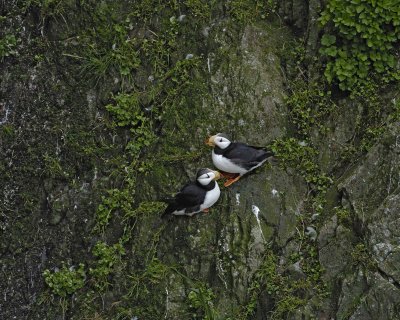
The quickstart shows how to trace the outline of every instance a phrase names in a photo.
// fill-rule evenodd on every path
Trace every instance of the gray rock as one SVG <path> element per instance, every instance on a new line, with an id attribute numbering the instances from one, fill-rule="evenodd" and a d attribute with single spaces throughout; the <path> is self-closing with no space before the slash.
<path id="1" fill-rule="evenodd" d="M 354 168 L 339 186 L 346 193 L 348 207 L 353 210 L 357 220 L 356 229 L 363 235 L 370 261 L 365 263 L 371 267 L 378 269 L 374 272 L 367 270 L 363 277 L 352 275 L 347 276 L 342 285 L 342 297 L 339 302 L 338 309 L 338 319 L 366 319 L 396 319 L 400 295 L 399 282 L 400 249 L 399 245 L 400 237 L 398 213 L 400 209 L 400 190 L 399 186 L 400 180 L 400 146 L 399 142 L 400 128 L 397 123 L 391 127 L 380 142 L 374 146 L 360 165 Z"/>

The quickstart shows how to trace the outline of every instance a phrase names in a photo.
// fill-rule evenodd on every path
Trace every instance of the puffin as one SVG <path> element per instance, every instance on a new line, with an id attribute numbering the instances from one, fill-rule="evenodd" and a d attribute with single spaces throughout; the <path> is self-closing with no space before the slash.
<path id="1" fill-rule="evenodd" d="M 220 178 L 220 172 L 205 168 L 197 170 L 196 180 L 188 183 L 182 187 L 182 189 L 177 193 L 172 201 L 165 210 L 162 216 L 170 214 L 177 215 L 184 215 L 191 216 L 199 212 L 209 212 L 209 208 L 216 203 L 220 196 L 220 189 L 216 180 Z"/>
<path id="2" fill-rule="evenodd" d="M 275 154 L 271 151 L 263 147 L 257 147 L 238 142 L 231 142 L 227 136 L 223 133 L 219 133 L 210 137 L 206 140 L 206 144 L 213 147 L 212 156 L 212 160 L 216 168 L 217 168 L 221 171 L 221 175 L 229 179 L 224 184 L 225 188 L 229 186 L 240 179 L 242 176 L 260 166 L 269 158 Z"/>

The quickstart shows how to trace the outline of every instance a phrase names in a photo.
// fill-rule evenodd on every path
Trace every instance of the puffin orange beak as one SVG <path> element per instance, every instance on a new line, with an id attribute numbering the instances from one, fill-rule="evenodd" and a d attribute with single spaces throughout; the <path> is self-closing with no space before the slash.
<path id="1" fill-rule="evenodd" d="M 214 180 L 216 180 L 220 179 L 221 175 L 220 172 L 216 171 L 214 171 L 212 172 L 216 175 L 215 176 Z"/>
<path id="2" fill-rule="evenodd" d="M 207 139 L 206 138 L 205 144 L 206 144 L 213 147 L 214 145 L 215 147 L 214 139 L 215 141 L 215 136 L 216 135 L 212 136 Z"/>

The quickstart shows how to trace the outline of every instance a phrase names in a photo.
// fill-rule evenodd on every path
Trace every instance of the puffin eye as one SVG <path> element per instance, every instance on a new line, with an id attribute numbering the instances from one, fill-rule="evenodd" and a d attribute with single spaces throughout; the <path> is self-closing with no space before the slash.
<path id="1" fill-rule="evenodd" d="M 220 142 L 223 142 L 223 139 L 221 137 Z"/>

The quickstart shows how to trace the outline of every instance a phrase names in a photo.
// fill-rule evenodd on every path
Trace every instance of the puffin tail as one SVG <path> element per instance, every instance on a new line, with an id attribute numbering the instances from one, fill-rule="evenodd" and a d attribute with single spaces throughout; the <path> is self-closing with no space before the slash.
<path id="1" fill-rule="evenodd" d="M 275 155 L 275 154 L 272 150 L 272 144 L 270 144 L 265 147 L 264 146 L 264 150 L 266 154 L 265 158 L 272 164 L 275 164 L 280 161 L 279 160 Z"/>
<path id="2" fill-rule="evenodd" d="M 267 160 L 269 158 L 274 156 L 274 152 L 270 149 L 266 147 L 264 147 L 260 150 L 263 150 L 259 153 L 261 153 L 258 160 L 261 161 Z"/>
<path id="3" fill-rule="evenodd" d="M 275 155 L 273 151 L 272 151 L 270 146 L 265 146 L 259 147 L 255 146 L 251 146 L 251 147 L 260 151 L 258 152 L 262 154 L 261 155 L 262 160 L 269 158 Z"/>
<path id="4" fill-rule="evenodd" d="M 268 158 L 274 156 L 274 152 L 269 149 L 265 148 L 264 150 L 266 153 L 265 157 Z"/>
<path id="5" fill-rule="evenodd" d="M 166 218 L 172 214 L 177 208 L 176 204 L 173 202 L 171 203 L 169 203 L 167 207 L 161 216 L 161 218 Z"/>

